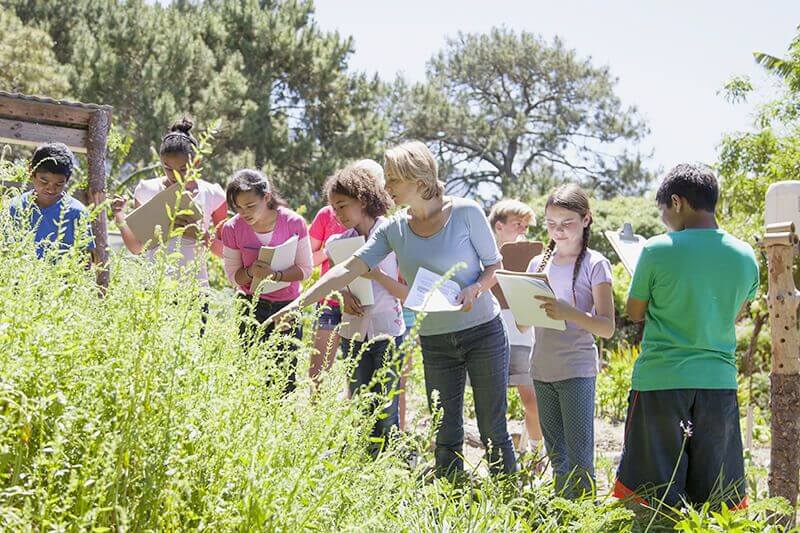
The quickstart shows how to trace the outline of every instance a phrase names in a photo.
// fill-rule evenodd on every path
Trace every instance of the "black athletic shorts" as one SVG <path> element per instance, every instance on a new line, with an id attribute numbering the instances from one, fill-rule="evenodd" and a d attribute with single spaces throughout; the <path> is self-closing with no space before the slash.
<path id="1" fill-rule="evenodd" d="M 652 504 L 666 494 L 664 504 L 678 508 L 683 500 L 697 505 L 708 501 L 714 504 L 726 503 L 729 508 L 742 508 L 747 506 L 745 487 L 743 451 L 736 390 L 692 389 L 676 389 L 652 391 L 630 391 L 622 457 L 617 473 L 614 497 Z M 674 481 L 669 483 L 677 463 Z"/>

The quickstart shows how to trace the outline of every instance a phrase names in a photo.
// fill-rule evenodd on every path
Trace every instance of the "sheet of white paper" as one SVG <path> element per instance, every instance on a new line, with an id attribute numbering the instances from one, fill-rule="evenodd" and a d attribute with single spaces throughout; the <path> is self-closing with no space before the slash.
<path id="1" fill-rule="evenodd" d="M 441 276 L 420 266 L 417 272 L 404 305 L 409 309 L 419 312 L 447 312 L 458 311 L 462 310 L 462 305 L 455 303 L 461 290 L 460 286 L 452 280 L 446 280 Z"/>
<path id="2" fill-rule="evenodd" d="M 295 234 L 282 244 L 275 247 L 270 265 L 273 271 L 284 271 L 291 267 L 294 263 L 297 249 L 298 238 Z M 289 286 L 290 282 L 283 282 L 267 281 L 262 284 L 261 294 L 266 294 L 275 292 Z"/>
<path id="3" fill-rule="evenodd" d="M 630 235 L 626 236 L 618 231 L 608 230 L 604 232 L 606 237 L 612 245 L 628 273 L 632 276 L 634 272 L 646 240 L 645 238 L 639 235 Z"/>
<path id="4" fill-rule="evenodd" d="M 520 276 L 497 273 L 496 276 L 506 298 L 516 323 L 522 326 L 531 326 L 548 328 L 563 331 L 567 328 L 564 320 L 556 320 L 549 318 L 540 306 L 542 302 L 534 298 L 538 296 L 546 296 L 554 298 L 555 296 L 546 283 L 541 280 Z"/>
<path id="5" fill-rule="evenodd" d="M 366 239 L 362 236 L 354 237 L 329 241 L 326 245 L 326 251 L 328 255 L 332 260 L 334 264 L 340 264 L 352 257 L 354 253 L 364 245 Z M 365 278 L 359 277 L 348 285 L 348 289 L 359 301 L 362 306 L 370 305 L 374 305 L 374 296 L 372 288 L 372 282 Z"/>

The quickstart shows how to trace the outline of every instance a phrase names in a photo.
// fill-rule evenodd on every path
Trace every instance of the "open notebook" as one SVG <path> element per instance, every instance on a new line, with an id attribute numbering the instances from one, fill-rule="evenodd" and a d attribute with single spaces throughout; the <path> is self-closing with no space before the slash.
<path id="1" fill-rule="evenodd" d="M 327 242 L 326 247 L 326 252 L 333 264 L 339 264 L 348 260 L 358 250 L 365 244 L 365 238 L 362 236 L 355 236 L 355 237 L 336 239 Z M 374 296 L 372 288 L 372 284 L 370 280 L 362 277 L 359 277 L 347 286 L 350 291 L 359 301 L 361 305 L 374 305 Z"/>
<path id="2" fill-rule="evenodd" d="M 405 307 L 414 311 L 427 313 L 460 311 L 463 306 L 456 301 L 462 289 L 455 281 L 447 280 L 442 276 L 419 266 L 408 295 L 404 303 Z"/>
<path id="3" fill-rule="evenodd" d="M 538 273 L 516 272 L 504 270 L 500 270 L 495 274 L 505 295 L 514 318 L 515 322 L 521 326 L 531 326 L 549 328 L 563 331 L 567 328 L 565 321 L 552 319 L 547 316 L 544 310 L 540 307 L 543 303 L 534 297 L 539 296 L 547 296 L 555 299 L 555 294 L 550 286 L 545 274 Z"/>
<path id="4" fill-rule="evenodd" d="M 191 193 L 181 189 L 180 184 L 176 183 L 156 194 L 153 198 L 130 213 L 125 219 L 126 223 L 138 240 L 149 249 L 156 247 L 159 243 L 169 240 L 169 235 L 171 222 L 169 213 L 176 213 L 176 204 L 179 211 L 190 211 L 188 218 L 196 223 L 202 219 L 202 213 L 199 207 L 192 199 Z"/>
<path id="5" fill-rule="evenodd" d="M 295 262 L 298 240 L 297 234 L 281 244 L 273 247 L 267 246 L 262 246 L 259 252 L 258 259 L 269 264 L 273 271 L 283 271 L 289 269 Z M 268 280 L 261 285 L 259 294 L 266 294 L 278 291 L 290 285 L 290 282 L 279 282 Z M 251 285 L 254 293 L 264 279 L 259 277 L 254 276 Z"/>

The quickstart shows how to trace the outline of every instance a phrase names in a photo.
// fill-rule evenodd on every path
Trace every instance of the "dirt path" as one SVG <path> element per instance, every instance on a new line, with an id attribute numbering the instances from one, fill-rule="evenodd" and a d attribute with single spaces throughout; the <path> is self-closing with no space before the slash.
<path id="1" fill-rule="evenodd" d="M 613 423 L 601 418 L 595 418 L 596 478 L 599 493 L 610 491 L 614 481 L 615 472 L 621 456 L 623 441 L 624 423 Z M 480 442 L 476 421 L 471 418 L 465 418 L 465 460 L 468 465 L 478 465 L 483 457 L 484 450 Z M 769 447 L 763 446 L 756 446 L 752 451 L 752 464 L 760 469 L 768 469 L 769 461 Z M 521 420 L 509 420 L 509 431 L 512 435 L 512 439 L 517 443 L 523 424 Z M 415 420 L 418 431 L 424 431 L 430 422 L 430 417 L 418 411 Z M 759 484 L 760 490 L 765 490 L 766 484 L 766 476 L 759 476 Z M 485 471 L 485 467 L 478 470 Z"/>

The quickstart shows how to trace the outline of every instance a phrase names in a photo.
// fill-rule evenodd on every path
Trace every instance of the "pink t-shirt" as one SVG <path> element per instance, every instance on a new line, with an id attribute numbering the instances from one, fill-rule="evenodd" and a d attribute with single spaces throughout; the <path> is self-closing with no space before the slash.
<path id="1" fill-rule="evenodd" d="M 347 230 L 338 220 L 335 216 L 334 210 L 332 206 L 324 206 L 316 215 L 309 228 L 308 233 L 311 238 L 321 241 L 323 250 L 326 243 L 330 237 L 343 233 Z M 321 263 L 321 274 L 325 274 L 330 269 L 329 261 L 326 260 Z"/>
<path id="2" fill-rule="evenodd" d="M 310 261 L 311 254 L 307 227 L 304 220 L 301 216 L 287 208 L 278 207 L 278 215 L 269 242 L 268 246 L 276 246 L 283 243 L 296 234 L 298 241 L 298 252 L 295 256 L 308 258 L 309 265 L 298 265 L 307 277 L 310 273 L 311 268 Z M 224 224 L 222 232 L 223 244 L 225 248 L 240 251 L 242 266 L 248 267 L 257 260 L 260 249 L 263 244 L 259 237 L 249 224 L 237 214 Z M 296 299 L 300 294 L 300 281 L 294 281 L 288 286 L 274 292 L 262 294 L 259 298 L 273 301 L 290 301 Z M 252 295 L 250 284 L 238 287 L 248 295 Z"/>

